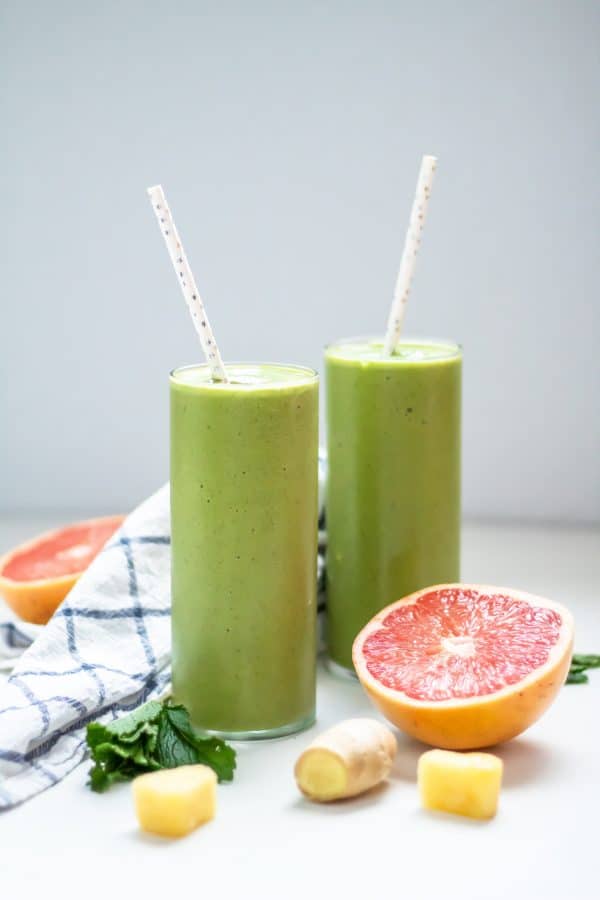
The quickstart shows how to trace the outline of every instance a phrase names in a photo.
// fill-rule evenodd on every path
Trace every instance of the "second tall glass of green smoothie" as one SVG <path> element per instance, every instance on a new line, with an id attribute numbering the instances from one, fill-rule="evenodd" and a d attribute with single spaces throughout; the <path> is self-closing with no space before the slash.
<path id="1" fill-rule="evenodd" d="M 205 364 L 175 370 L 171 376 L 171 476 L 173 695 L 188 707 L 193 725 L 203 731 L 241 739 L 279 736 L 299 730 L 315 721 L 318 380 L 312 369 L 281 365 L 227 364 L 228 383 L 213 381 Z"/>
<path id="2" fill-rule="evenodd" d="M 328 650 L 330 661 L 345 670 L 352 671 L 352 643 L 359 630 L 384 606 L 428 585 L 460 580 L 460 464 L 461 350 L 455 343 L 440 341 L 402 341 L 390 357 L 383 354 L 383 340 L 367 338 L 336 342 L 326 350 L 328 447 L 327 529 L 328 537 L 327 564 Z"/>

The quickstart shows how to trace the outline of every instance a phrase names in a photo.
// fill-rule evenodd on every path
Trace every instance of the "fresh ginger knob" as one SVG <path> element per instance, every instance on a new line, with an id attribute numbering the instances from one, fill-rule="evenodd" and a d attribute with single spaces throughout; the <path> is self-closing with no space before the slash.
<path id="1" fill-rule="evenodd" d="M 358 718 L 344 721 L 326 731 L 314 740 L 298 759 L 295 768 L 295 777 L 300 791 L 311 800 L 325 802 L 351 797 L 363 793 L 378 784 L 389 775 L 397 749 L 396 739 L 390 729 L 375 719 Z"/>

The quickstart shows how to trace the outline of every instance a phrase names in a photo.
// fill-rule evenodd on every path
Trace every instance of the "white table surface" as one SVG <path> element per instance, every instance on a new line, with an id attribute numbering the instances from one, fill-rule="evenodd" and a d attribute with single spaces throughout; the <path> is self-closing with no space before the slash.
<path id="1" fill-rule="evenodd" d="M 312 805 L 299 796 L 292 777 L 293 762 L 315 732 L 347 716 L 375 714 L 359 685 L 336 678 L 319 668 L 318 723 L 312 731 L 278 741 L 240 745 L 235 783 L 219 788 L 217 819 L 183 840 L 171 842 L 141 834 L 135 825 L 129 785 L 118 785 L 105 795 L 93 795 L 85 785 L 88 765 L 82 765 L 57 786 L 15 810 L 0 815 L 0 893 L 2 898 L 91 896 L 134 897 L 181 897 L 340 898 L 388 896 L 400 900 L 478 900 L 587 897 L 600 896 L 600 669 L 590 674 L 590 685 L 565 686 L 551 710 L 523 736 L 496 750 L 506 763 L 499 815 L 487 824 L 420 810 L 415 779 L 417 758 L 424 748 L 403 736 L 391 781 L 363 798 L 327 806 Z M 576 619 L 576 650 L 600 653 L 600 530 L 473 525 L 464 529 L 463 580 L 515 586 L 553 598 L 571 607 Z M 49 524 L 40 518 L 0 522 L 0 551 Z"/>

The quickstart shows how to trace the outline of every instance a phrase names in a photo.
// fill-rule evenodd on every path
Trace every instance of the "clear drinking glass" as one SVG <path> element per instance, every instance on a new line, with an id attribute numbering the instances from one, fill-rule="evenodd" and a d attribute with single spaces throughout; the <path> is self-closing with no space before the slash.
<path id="1" fill-rule="evenodd" d="M 352 671 L 352 643 L 357 633 L 381 608 L 416 590 L 438 583 L 458 581 L 460 573 L 461 379 L 462 349 L 454 342 L 433 340 L 402 340 L 393 356 L 383 357 L 383 338 L 356 338 L 335 343 L 326 348 L 327 416 L 328 442 L 327 532 L 328 536 L 327 562 L 328 652 L 332 664 Z"/>
<path id="2" fill-rule="evenodd" d="M 226 365 L 230 383 L 213 383 L 206 365 L 184 367 L 171 372 L 171 478 L 173 695 L 188 707 L 194 726 L 205 732 L 241 739 L 279 736 L 305 728 L 315 720 L 318 403 L 318 375 L 311 369 L 286 365 L 235 363 Z"/>

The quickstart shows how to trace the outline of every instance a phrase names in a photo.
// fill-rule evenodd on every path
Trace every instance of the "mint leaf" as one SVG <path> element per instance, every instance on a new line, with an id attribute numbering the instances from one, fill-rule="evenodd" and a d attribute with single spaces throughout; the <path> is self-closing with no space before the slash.
<path id="1" fill-rule="evenodd" d="M 580 671 L 578 672 L 573 672 L 569 671 L 565 684 L 577 684 L 588 683 L 589 680 L 588 675 Z"/>
<path id="2" fill-rule="evenodd" d="M 574 654 L 572 660 L 572 665 L 578 665 L 587 668 L 596 668 L 600 667 L 600 655 L 590 654 Z"/>
<path id="3" fill-rule="evenodd" d="M 195 746 L 186 740 L 171 723 L 168 713 L 168 707 L 161 719 L 156 750 L 157 757 L 162 768 L 173 768 L 182 765 L 194 764 L 198 762 Z"/>
<path id="4" fill-rule="evenodd" d="M 233 748 L 218 738 L 213 737 L 204 739 L 197 739 L 196 747 L 198 756 L 197 762 L 205 764 L 214 770 L 220 782 L 229 782 L 233 780 L 236 763 L 236 754 Z"/>
<path id="5" fill-rule="evenodd" d="M 236 763 L 236 755 L 234 750 L 218 738 L 200 738 L 195 734 L 185 706 L 151 701 L 129 714 L 108 724 L 92 723 L 87 727 L 87 740 L 94 765 L 90 771 L 89 783 L 92 790 L 102 793 L 117 781 L 127 781 L 144 772 L 190 764 L 202 763 L 211 767 L 220 781 L 232 781 Z"/>
<path id="6" fill-rule="evenodd" d="M 90 770 L 89 777 L 90 778 L 89 782 L 91 789 L 97 792 L 103 792 L 109 787 L 112 782 L 111 776 L 109 773 L 99 766 L 95 766 Z"/>
<path id="7" fill-rule="evenodd" d="M 162 705 L 155 701 L 150 701 L 127 715 L 107 724 L 93 722 L 87 726 L 87 737 L 88 745 L 92 748 L 100 743 L 113 740 L 123 743 L 133 743 L 138 742 L 143 734 L 156 737 L 158 730 L 158 724 L 162 711 Z"/>
<path id="8" fill-rule="evenodd" d="M 600 655 L 592 654 L 574 654 L 572 658 L 569 671 L 566 680 L 566 684 L 579 684 L 588 683 L 589 679 L 587 674 L 585 674 L 587 669 L 596 668 L 600 668 Z"/>
<path id="9" fill-rule="evenodd" d="M 161 703 L 157 701 L 150 701 L 123 717 L 103 726 L 111 735 L 120 740 L 135 740 L 140 733 L 146 729 L 149 724 L 157 723 L 161 715 L 163 707 Z"/>
<path id="10" fill-rule="evenodd" d="M 183 705 L 170 705 L 165 708 L 165 713 L 170 722 L 180 735 L 192 743 L 194 743 L 197 739 L 191 723 L 188 711 Z"/>
<path id="11" fill-rule="evenodd" d="M 177 731 L 182 741 L 186 742 L 194 748 L 196 757 L 195 761 L 210 766 L 218 776 L 219 781 L 232 781 L 236 764 L 236 752 L 224 742 L 217 738 L 201 738 L 196 735 L 191 724 L 188 711 L 183 705 L 165 706 L 165 716 L 169 721 L 173 729 Z"/>

